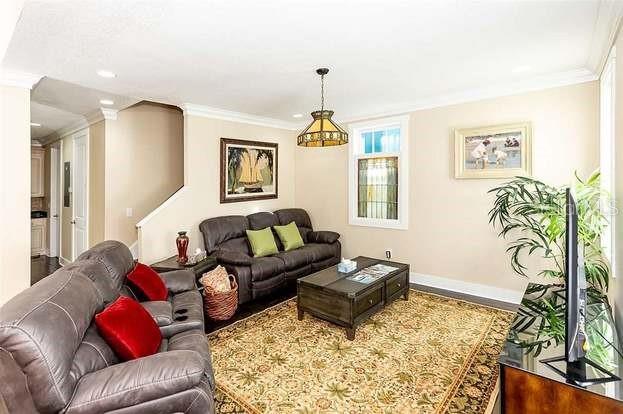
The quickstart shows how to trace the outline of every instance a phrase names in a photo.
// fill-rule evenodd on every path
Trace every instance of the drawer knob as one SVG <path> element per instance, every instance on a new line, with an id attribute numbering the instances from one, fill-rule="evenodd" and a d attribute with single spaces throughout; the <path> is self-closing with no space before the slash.
<path id="1" fill-rule="evenodd" d="M 368 304 L 370 304 L 374 303 L 373 302 L 372 298 L 371 300 L 370 298 L 368 302 L 370 303 Z"/>
<path id="2" fill-rule="evenodd" d="M 401 286 L 400 282 L 399 284 L 398 282 L 397 287 L 400 288 Z"/>

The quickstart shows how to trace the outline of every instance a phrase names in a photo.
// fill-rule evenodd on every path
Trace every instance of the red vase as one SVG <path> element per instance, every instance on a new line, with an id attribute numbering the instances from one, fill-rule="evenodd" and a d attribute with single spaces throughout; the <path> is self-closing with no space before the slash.
<path id="1" fill-rule="evenodd" d="M 178 254 L 177 262 L 181 264 L 184 264 L 188 262 L 187 249 L 188 249 L 189 239 L 186 235 L 187 231 L 179 231 L 176 239 L 176 243 Z"/>

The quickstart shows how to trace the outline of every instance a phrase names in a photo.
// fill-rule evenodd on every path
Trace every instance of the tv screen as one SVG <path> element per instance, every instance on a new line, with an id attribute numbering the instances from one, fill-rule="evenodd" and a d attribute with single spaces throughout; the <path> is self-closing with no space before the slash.
<path id="1" fill-rule="evenodd" d="M 585 356 L 585 344 L 586 340 L 585 327 L 586 303 L 586 281 L 582 247 L 578 240 L 578 210 L 571 190 L 567 188 L 566 197 L 566 256 L 565 260 L 566 286 L 566 324 L 565 328 L 566 340 L 566 348 L 565 359 L 569 362 L 575 362 Z"/>

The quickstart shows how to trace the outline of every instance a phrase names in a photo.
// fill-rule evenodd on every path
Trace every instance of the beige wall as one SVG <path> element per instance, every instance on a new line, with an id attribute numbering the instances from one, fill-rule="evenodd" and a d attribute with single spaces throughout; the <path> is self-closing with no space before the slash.
<path id="1" fill-rule="evenodd" d="M 486 192 L 503 180 L 455 180 L 453 168 L 454 147 L 451 136 L 453 128 L 530 121 L 533 128 L 533 172 L 535 177 L 556 185 L 570 183 L 574 170 L 586 175 L 598 166 L 598 82 L 592 82 L 524 94 L 414 112 L 410 114 L 409 141 L 410 173 L 409 230 L 391 230 L 349 225 L 347 204 L 348 192 L 348 146 L 328 148 L 296 148 L 296 205 L 308 209 L 315 227 L 341 232 L 345 257 L 360 255 L 383 257 L 385 249 L 392 248 L 394 260 L 410 263 L 412 272 L 517 291 L 524 287 L 526 280 L 514 274 L 509 266 L 505 243 L 488 224 L 487 212 L 491 207 L 491 198 Z"/>
<path id="2" fill-rule="evenodd" d="M 30 285 L 30 236 L 31 232 L 30 221 L 30 164 L 31 150 L 30 127 L 30 89 L 0 85 L 0 228 L 2 232 L 0 239 L 0 305 Z"/>
<path id="3" fill-rule="evenodd" d="M 104 240 L 105 240 L 105 143 L 106 121 L 101 121 L 94 124 L 89 127 L 89 208 L 88 212 L 89 216 L 89 246 L 92 246 Z"/>
<path id="4" fill-rule="evenodd" d="M 183 114 L 178 108 L 149 103 L 141 103 L 117 113 L 117 120 L 106 121 L 105 166 L 105 238 L 119 240 L 130 246 L 137 241 L 136 224 L 183 185 Z M 133 210 L 133 217 L 127 217 L 126 212 L 127 207 Z"/>
<path id="5" fill-rule="evenodd" d="M 294 206 L 294 188 L 296 132 L 291 131 L 194 116 L 186 116 L 185 121 L 185 158 L 186 182 L 183 190 L 144 223 L 139 231 L 139 257 L 142 262 L 149 263 L 175 254 L 175 238 L 178 230 L 189 230 L 191 252 L 198 246 L 204 247 L 198 227 L 203 219 L 222 215 L 237 214 L 248 214 L 259 211 L 268 211 Z M 223 204 L 219 200 L 219 146 L 221 137 L 274 142 L 278 142 L 279 199 Z"/>

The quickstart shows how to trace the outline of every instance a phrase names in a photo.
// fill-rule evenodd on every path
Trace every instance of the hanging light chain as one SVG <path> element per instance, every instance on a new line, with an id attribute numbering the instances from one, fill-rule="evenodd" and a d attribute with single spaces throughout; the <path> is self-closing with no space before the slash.
<path id="1" fill-rule="evenodd" d="M 324 111 L 324 74 L 322 74 L 321 77 L 321 111 Z"/>

